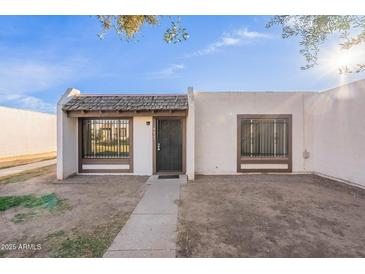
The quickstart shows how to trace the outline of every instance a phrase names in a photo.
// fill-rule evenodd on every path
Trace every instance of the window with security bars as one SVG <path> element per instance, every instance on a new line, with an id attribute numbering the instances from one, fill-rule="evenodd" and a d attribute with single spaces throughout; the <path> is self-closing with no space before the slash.
<path id="1" fill-rule="evenodd" d="M 83 137 L 82 152 L 82 158 L 87 158 L 125 158 L 129 157 L 130 148 L 129 129 L 129 119 L 84 119 L 82 122 L 82 133 Z"/>
<path id="2" fill-rule="evenodd" d="M 241 119 L 241 157 L 288 157 L 288 146 L 289 148 L 288 139 L 289 134 L 288 125 L 288 119 Z"/>

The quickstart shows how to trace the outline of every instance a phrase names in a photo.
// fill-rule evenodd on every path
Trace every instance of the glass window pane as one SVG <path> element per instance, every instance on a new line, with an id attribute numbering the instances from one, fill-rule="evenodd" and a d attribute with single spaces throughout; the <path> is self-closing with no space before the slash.
<path id="1" fill-rule="evenodd" d="M 241 155 L 244 156 L 249 156 L 251 155 L 250 150 L 251 152 L 251 129 L 250 131 L 251 125 L 251 121 L 249 120 L 241 120 Z"/>
<path id="2" fill-rule="evenodd" d="M 287 157 L 288 153 L 288 119 L 242 119 L 240 124 L 241 126 L 241 156 L 250 157 Z"/>
<path id="3" fill-rule="evenodd" d="M 82 129 L 83 133 L 82 140 L 82 158 L 122 158 L 129 157 L 129 120 L 125 119 L 86 119 L 82 121 Z"/>

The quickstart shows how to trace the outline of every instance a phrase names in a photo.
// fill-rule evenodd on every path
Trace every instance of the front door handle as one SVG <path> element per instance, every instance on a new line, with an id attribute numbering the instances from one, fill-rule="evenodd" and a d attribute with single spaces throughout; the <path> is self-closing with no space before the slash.
<path id="1" fill-rule="evenodd" d="M 157 143 L 157 150 L 160 151 L 160 143 Z"/>

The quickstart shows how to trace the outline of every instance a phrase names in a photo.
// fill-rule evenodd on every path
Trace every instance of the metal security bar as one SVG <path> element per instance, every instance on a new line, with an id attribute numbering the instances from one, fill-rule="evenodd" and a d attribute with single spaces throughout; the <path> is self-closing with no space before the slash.
<path id="1" fill-rule="evenodd" d="M 241 156 L 246 157 L 288 157 L 288 119 L 241 119 Z"/>
<path id="2" fill-rule="evenodd" d="M 129 133 L 129 120 L 125 119 L 83 119 L 82 124 L 83 143 L 82 150 L 82 158 L 99 158 L 103 159 L 124 158 L 129 157 L 130 146 Z"/>

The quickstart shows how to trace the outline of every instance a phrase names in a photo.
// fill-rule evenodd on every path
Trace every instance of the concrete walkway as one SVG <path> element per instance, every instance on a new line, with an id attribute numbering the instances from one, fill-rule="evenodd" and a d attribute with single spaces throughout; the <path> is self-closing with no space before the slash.
<path id="1" fill-rule="evenodd" d="M 116 237 L 104 256 L 105 257 L 123 258 L 132 257 L 142 258 L 145 257 L 175 257 L 176 253 L 177 227 L 178 207 L 176 203 L 180 195 L 180 184 L 186 182 L 186 176 L 182 176 L 178 179 L 157 179 L 157 176 L 151 176 L 146 183 L 151 184 L 138 204 L 125 225 Z"/>
<path id="2" fill-rule="evenodd" d="M 17 166 L 9 168 L 1 169 L 0 170 L 0 177 L 11 175 L 13 175 L 21 172 L 39 168 L 51 165 L 56 164 L 56 159 L 51 159 L 53 160 L 48 160 L 32 163 L 24 165 Z"/>

